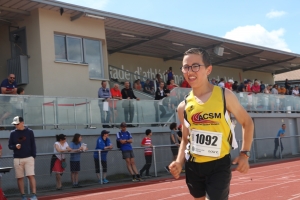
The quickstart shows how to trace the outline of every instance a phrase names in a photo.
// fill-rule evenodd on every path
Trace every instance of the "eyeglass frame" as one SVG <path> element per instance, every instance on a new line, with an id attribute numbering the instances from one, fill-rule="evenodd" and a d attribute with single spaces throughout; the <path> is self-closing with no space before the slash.
<path id="1" fill-rule="evenodd" d="M 199 71 L 201 66 L 205 66 L 206 65 L 196 64 L 196 63 L 190 66 L 184 66 L 180 67 L 180 68 L 183 74 L 184 73 L 188 73 L 191 68 L 192 73 L 193 72 L 198 72 Z M 193 70 L 193 66 L 195 65 L 198 65 L 198 70 L 196 71 Z M 183 71 L 183 69 L 187 69 L 187 71 Z"/>

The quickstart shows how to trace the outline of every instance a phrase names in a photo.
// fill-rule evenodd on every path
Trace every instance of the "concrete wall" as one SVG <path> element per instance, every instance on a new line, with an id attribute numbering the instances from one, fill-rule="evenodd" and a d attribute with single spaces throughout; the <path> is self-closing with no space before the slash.
<path id="1" fill-rule="evenodd" d="M 44 94 L 48 96 L 56 96 L 97 97 L 97 92 L 101 84 L 101 80 L 90 80 L 89 75 L 88 66 L 86 65 L 63 63 L 59 63 L 55 62 L 55 57 L 54 34 L 57 33 L 94 39 L 102 41 L 103 55 L 104 63 L 103 61 L 106 77 L 108 73 L 107 68 L 107 51 L 105 38 L 104 21 L 90 18 L 83 17 L 74 21 L 70 21 L 70 15 L 65 14 L 62 16 L 57 12 L 41 9 L 39 9 L 39 14 L 41 38 L 42 58 L 43 77 L 44 87 Z"/>
<path id="2" fill-rule="evenodd" d="M 158 73 L 166 80 L 166 76 L 163 75 L 166 70 L 172 65 L 173 72 L 175 76 L 175 82 L 180 83 L 183 79 L 182 73 L 180 69 L 182 65 L 182 61 L 171 60 L 164 62 L 163 59 L 151 57 L 136 55 L 121 53 L 115 53 L 108 56 L 108 60 L 110 65 L 120 68 L 151 79 Z M 209 77 L 210 79 L 215 78 L 219 78 L 223 77 L 227 80 L 231 78 L 240 82 L 240 76 L 243 81 L 245 78 L 253 80 L 256 79 L 261 80 L 265 83 L 273 84 L 274 82 L 273 77 L 271 73 L 255 72 L 250 71 L 248 72 L 243 72 L 242 70 L 217 66 L 213 66 L 213 70 L 211 75 Z M 114 78 L 124 80 L 123 76 L 112 69 L 110 76 Z"/>

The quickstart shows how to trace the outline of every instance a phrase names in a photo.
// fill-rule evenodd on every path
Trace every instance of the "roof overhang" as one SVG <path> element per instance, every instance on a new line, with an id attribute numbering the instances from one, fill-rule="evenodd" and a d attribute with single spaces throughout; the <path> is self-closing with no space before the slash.
<path id="1" fill-rule="evenodd" d="M 300 55 L 288 52 L 250 44 L 239 42 L 184 29 L 122 15 L 107 12 L 52 0 L 2 0 L 0 3 L 0 25 L 14 22 L 29 15 L 31 11 L 37 8 L 41 8 L 55 11 L 59 13 L 62 7 L 65 14 L 70 14 L 70 21 L 74 21 L 80 19 L 81 17 L 94 16 L 99 19 L 105 21 L 105 27 L 108 53 L 112 54 L 117 52 L 156 57 L 161 58 L 165 61 L 170 60 L 182 60 L 183 53 L 190 48 L 200 47 L 206 49 L 210 54 L 214 65 L 239 69 L 246 71 L 256 71 L 277 74 L 298 69 L 300 64 Z M 225 48 L 223 54 L 216 55 L 215 51 L 221 48 Z"/>

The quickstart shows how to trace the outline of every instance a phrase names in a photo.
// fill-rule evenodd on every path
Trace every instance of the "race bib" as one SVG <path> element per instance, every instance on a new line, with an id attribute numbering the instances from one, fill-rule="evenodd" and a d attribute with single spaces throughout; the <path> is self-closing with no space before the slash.
<path id="1" fill-rule="evenodd" d="M 203 156 L 214 157 L 219 157 L 221 152 L 222 140 L 222 133 L 216 132 L 207 131 L 199 130 L 191 130 L 190 139 L 190 149 L 191 153 Z"/>

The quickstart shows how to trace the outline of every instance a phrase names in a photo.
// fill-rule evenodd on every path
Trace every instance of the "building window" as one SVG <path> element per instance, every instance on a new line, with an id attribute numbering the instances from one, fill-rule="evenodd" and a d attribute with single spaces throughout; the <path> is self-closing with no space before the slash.
<path id="1" fill-rule="evenodd" d="M 104 79 L 103 67 L 102 46 L 102 42 L 98 40 L 95 40 L 77 37 L 62 35 L 54 35 L 55 43 L 55 59 L 58 61 L 64 61 L 76 63 L 87 63 L 89 66 L 89 79 Z"/>

